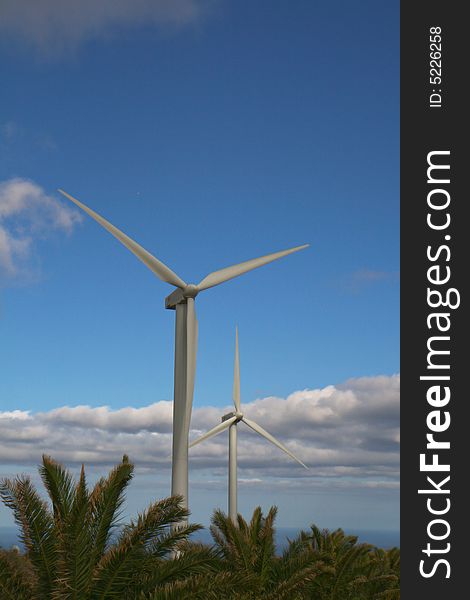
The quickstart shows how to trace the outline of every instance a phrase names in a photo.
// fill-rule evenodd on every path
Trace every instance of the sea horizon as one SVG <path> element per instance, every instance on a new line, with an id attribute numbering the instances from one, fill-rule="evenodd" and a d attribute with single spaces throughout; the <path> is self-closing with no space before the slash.
<path id="1" fill-rule="evenodd" d="M 386 549 L 400 546 L 400 534 L 399 530 L 377 530 L 351 529 L 345 528 L 344 530 L 347 535 L 353 535 L 358 536 L 358 543 L 368 543 L 381 548 Z M 289 540 L 293 539 L 303 530 L 308 532 L 309 528 L 281 527 L 277 527 L 275 533 L 277 550 L 282 551 L 286 546 Z M 18 535 L 18 529 L 14 526 L 0 526 L 0 548 L 8 549 L 16 545 L 22 547 Z M 197 532 L 191 536 L 192 540 L 208 544 L 212 543 L 212 538 L 210 533 L 209 526 L 205 525 L 203 530 Z"/>

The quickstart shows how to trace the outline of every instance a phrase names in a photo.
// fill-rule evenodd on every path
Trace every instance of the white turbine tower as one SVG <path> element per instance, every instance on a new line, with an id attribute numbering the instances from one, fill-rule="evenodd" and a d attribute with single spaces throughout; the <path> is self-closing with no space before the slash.
<path id="1" fill-rule="evenodd" d="M 159 278 L 177 288 L 165 300 L 165 307 L 176 311 L 175 341 L 174 390 L 172 463 L 172 495 L 181 495 L 184 500 L 183 505 L 188 508 L 188 440 L 194 389 L 196 362 L 198 328 L 195 310 L 195 298 L 199 292 L 215 286 L 290 254 L 308 247 L 308 244 L 260 257 L 210 273 L 198 284 L 188 284 L 163 263 L 126 235 L 94 211 L 64 191 L 60 189 L 58 191 L 83 210 L 121 242 Z"/>
<path id="2" fill-rule="evenodd" d="M 233 523 L 237 523 L 237 423 L 243 422 L 254 431 L 282 450 L 306 469 L 309 468 L 280 442 L 255 422 L 247 419 L 241 411 L 240 396 L 240 376 L 239 357 L 238 328 L 236 328 L 235 358 L 234 369 L 233 397 L 235 412 L 231 412 L 223 416 L 221 423 L 201 436 L 190 444 L 190 448 L 220 433 L 228 428 L 229 430 L 229 445 L 228 508 L 229 516 Z"/>

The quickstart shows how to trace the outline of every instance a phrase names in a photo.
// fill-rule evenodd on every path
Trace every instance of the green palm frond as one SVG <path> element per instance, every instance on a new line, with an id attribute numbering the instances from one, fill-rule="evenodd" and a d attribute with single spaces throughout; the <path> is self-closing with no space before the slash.
<path id="1" fill-rule="evenodd" d="M 38 575 L 38 588 L 42 594 L 51 594 L 55 578 L 57 554 L 57 543 L 54 526 L 54 521 L 47 505 L 41 498 L 33 486 L 29 478 L 25 476 L 19 476 L 13 480 L 5 479 L 0 482 L 0 495 L 5 505 L 13 510 L 15 521 L 20 527 L 20 538 L 27 551 L 27 555 Z"/>
<path id="2" fill-rule="evenodd" d="M 177 549 L 180 550 L 181 544 L 188 540 L 189 536 L 199 530 L 203 529 L 202 525 L 194 524 L 181 526 L 166 529 L 166 533 L 161 533 L 150 542 L 147 546 L 147 553 L 155 558 L 164 558 Z"/>
<path id="3" fill-rule="evenodd" d="M 242 559 L 243 555 L 243 548 L 239 547 L 240 541 L 246 529 L 246 524 L 240 514 L 238 516 L 238 526 L 237 528 L 222 510 L 216 509 L 213 514 L 211 521 L 210 531 L 216 545 L 220 550 L 226 560 L 230 560 L 240 562 L 240 559 L 247 566 Z"/>
<path id="4" fill-rule="evenodd" d="M 0 598 L 3 600 L 31 600 L 32 596 L 34 580 L 34 576 L 31 571 L 26 569 L 21 565 L 21 561 L 25 561 L 26 559 L 17 555 L 14 551 L 6 551 L 0 550 Z"/>
<path id="5" fill-rule="evenodd" d="M 250 600 L 256 597 L 251 594 L 250 590 L 253 583 L 249 577 L 241 577 L 240 574 L 229 571 L 221 571 L 217 573 L 201 574 L 192 576 L 166 584 L 161 588 L 149 593 L 143 593 L 137 600 L 240 600 L 245 599 Z"/>
<path id="6" fill-rule="evenodd" d="M 133 476 L 134 467 L 129 461 L 127 455 L 124 455 L 121 463 L 112 469 L 107 478 L 101 478 L 96 484 L 90 495 L 90 525 L 94 546 L 92 551 L 93 557 L 93 561 L 98 562 L 103 555 L 120 517 L 120 511 L 123 504 L 125 491 Z"/>
<path id="7" fill-rule="evenodd" d="M 340 559 L 337 563 L 336 574 L 331 596 L 332 600 L 342 600 L 343 591 L 348 582 L 354 579 L 358 570 L 361 571 L 365 564 L 364 558 L 365 559 L 370 549 L 370 546 L 366 544 L 362 544 L 353 547 L 349 547 L 340 554 Z"/>
<path id="8" fill-rule="evenodd" d="M 400 589 L 398 588 L 392 588 L 394 589 L 385 590 L 376 594 L 373 598 L 375 600 L 400 600 Z"/>
<path id="9" fill-rule="evenodd" d="M 275 534 L 274 523 L 277 513 L 277 507 L 271 507 L 265 519 L 260 520 L 260 527 L 258 530 L 258 544 L 260 549 L 259 560 L 257 569 L 263 582 L 265 581 L 270 577 L 275 561 Z"/>
<path id="10" fill-rule="evenodd" d="M 310 540 L 310 553 L 330 567 L 317 577 L 310 586 L 311 595 L 319 600 L 369 600 L 389 597 L 393 599 L 400 597 L 395 595 L 399 588 L 399 550 L 385 551 L 374 547 L 369 544 L 359 544 L 357 536 L 346 535 L 343 530 L 339 529 L 334 531 L 322 530 L 312 524 L 310 534 L 302 532 L 296 543 L 303 543 Z"/>
<path id="11" fill-rule="evenodd" d="M 50 498 L 52 504 L 54 517 L 63 522 L 67 519 L 69 513 L 73 502 L 75 482 L 71 474 L 59 463 L 54 460 L 49 456 L 43 455 L 42 460 L 42 464 L 39 468 L 39 473 Z"/>
<path id="12" fill-rule="evenodd" d="M 274 524 L 278 509 L 273 506 L 265 517 L 258 506 L 248 524 L 239 514 L 236 525 L 220 510 L 215 511 L 212 520 L 211 533 L 224 563 L 241 576 L 250 577 L 252 582 L 251 589 L 244 590 L 234 597 L 250 599 L 291 600 L 311 597 L 304 595 L 309 585 L 320 575 L 326 572 L 333 573 L 333 569 L 324 565 L 312 551 L 311 538 L 305 533 L 297 538 L 281 556 L 276 556 L 275 543 L 275 529 Z"/>
<path id="13" fill-rule="evenodd" d="M 92 544 L 89 523 L 89 497 L 83 464 L 79 480 L 74 487 L 68 514 L 64 522 L 60 522 L 60 531 L 58 535 L 59 555 L 57 574 L 57 586 L 51 600 L 79 600 L 85 596 L 90 585 L 93 567 Z"/>
<path id="14" fill-rule="evenodd" d="M 163 560 L 156 560 L 150 556 L 145 566 L 146 575 L 145 580 L 146 587 L 150 591 L 156 588 L 161 588 L 168 586 L 177 581 L 181 581 L 187 578 L 199 576 L 206 576 L 210 577 L 223 568 L 223 564 L 215 549 L 209 547 L 202 544 L 184 543 L 179 546 L 178 553 L 169 559 Z"/>
<path id="15" fill-rule="evenodd" d="M 249 534 L 249 536 L 254 544 L 257 544 L 258 538 L 262 523 L 262 510 L 260 506 L 257 506 L 254 511 L 250 522 L 249 527 L 245 527 L 245 531 Z"/>
<path id="16" fill-rule="evenodd" d="M 157 537 L 168 532 L 169 527 L 179 523 L 188 516 L 188 511 L 180 505 L 180 497 L 171 497 L 154 503 L 143 513 L 139 514 L 136 523 L 132 522 L 124 528 L 117 543 L 107 551 L 98 564 L 95 572 L 92 598 L 101 600 L 121 597 L 139 572 L 147 557 L 146 550 Z"/>
<path id="17" fill-rule="evenodd" d="M 287 545 L 284 549 L 281 556 L 284 561 L 288 561 L 295 558 L 299 555 L 305 554 L 311 547 L 311 542 L 310 538 L 306 532 L 301 531 L 296 538 L 292 539 L 287 538 Z"/>

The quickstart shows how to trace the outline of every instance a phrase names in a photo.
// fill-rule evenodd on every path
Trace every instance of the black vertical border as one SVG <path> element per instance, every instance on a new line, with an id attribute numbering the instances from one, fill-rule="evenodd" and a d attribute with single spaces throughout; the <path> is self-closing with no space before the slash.
<path id="1" fill-rule="evenodd" d="M 470 479 L 470 423 L 468 418 L 470 398 L 466 388 L 466 374 L 470 372 L 468 312 L 467 307 L 470 254 L 470 228 L 466 217 L 470 208 L 469 192 L 465 189 L 470 169 L 467 145 L 470 102 L 466 101 L 464 89 L 468 87 L 470 26 L 464 15 L 465 2 L 420 1 L 401 2 L 401 162 L 401 383 L 401 514 L 402 598 L 408 600 L 461 599 L 468 594 L 466 580 L 470 568 L 467 563 L 470 539 L 470 526 L 466 514 L 470 501 L 467 483 Z M 451 508 L 445 517 L 452 528 L 449 537 L 441 542 L 434 542 L 427 537 L 427 524 L 434 518 L 426 508 L 427 496 L 418 494 L 418 489 L 429 488 L 425 476 L 433 474 L 419 472 L 419 454 L 426 452 L 426 417 L 431 408 L 425 399 L 429 384 L 418 379 L 427 372 L 427 339 L 431 334 L 426 323 L 426 317 L 432 310 L 427 305 L 427 270 L 430 264 L 426 256 L 427 245 L 436 247 L 447 242 L 451 250 L 449 265 L 451 269 L 450 286 L 458 289 L 462 298 L 459 309 L 450 310 L 452 323 L 450 330 L 450 377 L 451 399 L 447 408 L 451 415 L 451 426 L 439 439 L 450 439 L 451 449 L 440 453 L 442 463 L 445 457 L 450 461 L 450 492 Z M 426 176 L 428 151 L 450 150 L 450 185 L 445 187 L 451 193 L 451 225 L 445 232 L 431 231 L 427 225 L 427 195 L 430 189 Z M 430 84 L 430 27 L 440 27 L 442 31 L 442 83 L 438 87 Z M 442 564 L 431 578 L 421 577 L 419 570 L 420 561 L 426 559 L 426 570 L 440 557 L 448 559 L 451 568 L 450 578 L 446 578 L 446 569 Z M 429 558 L 422 552 L 428 541 L 436 548 L 443 548 L 448 541 L 451 545 L 448 553 Z M 442 108 L 430 108 L 428 99 L 433 87 L 442 90 Z M 441 480 L 447 474 L 436 472 L 436 481 Z M 444 234 L 452 236 L 450 241 L 444 241 Z"/>

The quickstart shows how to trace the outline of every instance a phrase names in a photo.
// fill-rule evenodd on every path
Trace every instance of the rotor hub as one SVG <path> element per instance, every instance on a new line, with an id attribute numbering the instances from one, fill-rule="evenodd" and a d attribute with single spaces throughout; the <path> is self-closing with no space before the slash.
<path id="1" fill-rule="evenodd" d="M 199 291 L 197 285 L 193 284 L 189 284 L 183 289 L 183 294 L 185 298 L 195 298 L 197 295 Z"/>

